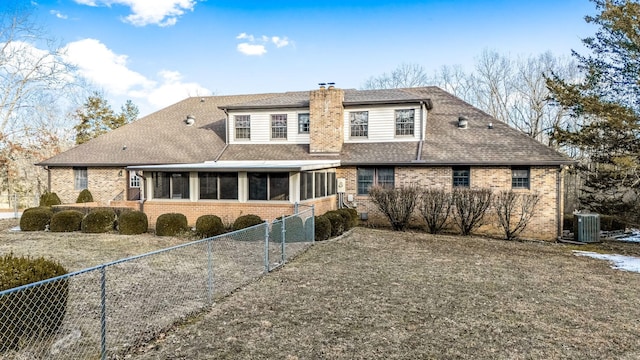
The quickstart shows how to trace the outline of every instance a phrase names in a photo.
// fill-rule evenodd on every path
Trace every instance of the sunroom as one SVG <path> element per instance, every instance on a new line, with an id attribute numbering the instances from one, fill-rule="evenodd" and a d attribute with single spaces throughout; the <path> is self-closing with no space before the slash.
<path id="1" fill-rule="evenodd" d="M 340 165 L 340 161 L 314 160 L 302 161 L 223 161 L 186 164 L 145 165 L 128 166 L 128 170 L 136 172 L 141 178 L 141 198 L 147 201 L 216 202 L 258 203 L 263 202 L 296 203 L 336 195 L 336 168 Z"/>

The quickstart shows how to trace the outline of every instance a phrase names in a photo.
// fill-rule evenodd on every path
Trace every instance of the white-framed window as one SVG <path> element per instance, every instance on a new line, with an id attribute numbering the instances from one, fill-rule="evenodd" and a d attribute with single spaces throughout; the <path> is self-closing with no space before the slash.
<path id="1" fill-rule="evenodd" d="M 271 139 L 287 139 L 287 114 L 271 114 Z"/>
<path id="2" fill-rule="evenodd" d="M 87 189 L 88 187 L 88 171 L 86 167 L 75 167 L 73 168 L 74 174 L 74 189 L 76 190 L 80 190 Z"/>
<path id="3" fill-rule="evenodd" d="M 235 139 L 250 139 L 250 115 L 234 115 L 235 129 Z"/>
<path id="4" fill-rule="evenodd" d="M 138 176 L 137 176 L 135 171 L 129 171 L 129 187 L 132 188 L 140 188 L 141 186 L 141 178 Z"/>
<path id="5" fill-rule="evenodd" d="M 401 110 L 395 110 L 395 136 L 413 136 L 415 127 L 415 109 L 403 109 Z"/>
<path id="6" fill-rule="evenodd" d="M 298 116 L 298 133 L 301 134 L 309 134 L 310 130 L 310 114 L 308 113 L 299 113 Z"/>
<path id="7" fill-rule="evenodd" d="M 350 125 L 350 137 L 368 137 L 368 111 L 356 111 L 349 113 Z"/>

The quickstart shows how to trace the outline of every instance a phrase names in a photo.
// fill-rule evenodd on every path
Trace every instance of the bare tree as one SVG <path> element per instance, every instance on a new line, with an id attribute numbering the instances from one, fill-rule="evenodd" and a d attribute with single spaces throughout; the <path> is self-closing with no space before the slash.
<path id="1" fill-rule="evenodd" d="M 364 89 L 379 89 L 402 88 L 408 88 L 428 85 L 429 79 L 424 68 L 418 64 L 412 64 L 404 63 L 400 65 L 389 74 L 385 73 L 379 76 L 369 78 L 362 87 Z"/>
<path id="2" fill-rule="evenodd" d="M 499 192 L 494 198 L 494 206 L 498 219 L 499 225 L 503 230 L 505 235 L 505 239 L 512 240 L 519 236 L 529 223 L 533 216 L 540 198 L 539 194 L 518 193 L 509 190 Z"/>
<path id="3" fill-rule="evenodd" d="M 56 129 L 50 128 L 53 113 L 60 119 L 66 118 L 63 108 L 69 105 L 69 94 L 73 93 L 77 79 L 72 74 L 74 69 L 64 61 L 61 47 L 54 46 L 54 41 L 47 36 L 45 31 L 35 22 L 28 8 L 18 7 L 9 11 L 0 14 L 0 173 L 1 177 L 0 190 L 14 187 L 12 184 L 17 174 L 26 172 L 16 167 L 21 163 L 15 159 L 27 156 L 30 151 L 42 150 L 42 144 L 33 145 L 43 133 L 50 135 L 49 140 L 56 138 Z M 46 50 L 39 49 L 35 44 L 47 46 Z"/>

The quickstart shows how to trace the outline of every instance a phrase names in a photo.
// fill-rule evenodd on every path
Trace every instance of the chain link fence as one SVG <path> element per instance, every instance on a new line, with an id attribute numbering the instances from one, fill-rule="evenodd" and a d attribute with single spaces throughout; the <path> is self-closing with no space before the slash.
<path id="1" fill-rule="evenodd" d="M 314 209 L 310 208 L 292 215 L 244 229 L 117 261 L 78 271 L 59 277 L 0 292 L 0 359 L 120 359 L 133 349 L 144 344 L 173 325 L 207 309 L 219 299 L 281 265 L 307 248 L 314 242 Z M 23 312 L 26 307 L 44 314 L 51 311 L 42 300 L 32 295 L 60 297 L 64 305 L 63 318 L 53 326 L 41 327 L 36 331 L 25 327 L 24 317 L 33 315 Z"/>

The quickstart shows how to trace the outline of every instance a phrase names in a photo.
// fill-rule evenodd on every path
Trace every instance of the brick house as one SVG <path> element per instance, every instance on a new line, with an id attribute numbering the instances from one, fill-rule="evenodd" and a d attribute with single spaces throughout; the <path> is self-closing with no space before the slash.
<path id="1" fill-rule="evenodd" d="M 455 187 L 488 188 L 495 190 L 510 189 L 541 194 L 540 209 L 523 237 L 554 240 L 561 231 L 563 204 L 562 170 L 571 160 L 437 87 L 378 90 L 355 90 L 321 86 L 318 90 L 280 93 L 189 98 L 145 117 L 40 163 L 48 170 L 50 191 L 56 192 L 63 202 L 74 202 L 81 189 L 88 188 L 96 201 L 104 205 L 139 207 L 148 214 L 151 225 L 161 213 L 178 212 L 185 214 L 192 225 L 200 214 L 216 214 L 229 223 L 239 215 L 251 213 L 270 219 L 293 212 L 295 204 L 312 205 L 321 213 L 344 205 L 354 207 L 374 222 L 380 220 L 380 216 L 370 202 L 367 193 L 371 185 L 398 186 L 410 184 L 448 189 Z M 487 226 L 480 231 L 491 233 L 497 229 Z"/>

